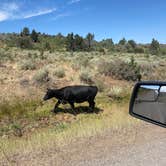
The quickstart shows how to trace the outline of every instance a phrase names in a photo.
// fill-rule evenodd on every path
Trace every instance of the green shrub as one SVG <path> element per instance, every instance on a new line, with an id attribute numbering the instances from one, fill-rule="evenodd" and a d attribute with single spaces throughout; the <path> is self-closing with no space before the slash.
<path id="1" fill-rule="evenodd" d="M 65 72 L 63 68 L 59 68 L 53 72 L 53 75 L 57 76 L 59 78 L 63 78 L 65 76 Z"/>
<path id="2" fill-rule="evenodd" d="M 89 64 L 89 60 L 92 58 L 87 56 L 88 55 L 84 56 L 86 55 L 82 55 L 80 54 L 79 56 L 79 53 L 72 64 L 72 68 L 77 70 L 81 67 L 87 67 Z"/>
<path id="3" fill-rule="evenodd" d="M 24 100 L 20 98 L 16 97 L 17 98 L 10 100 L 12 101 L 5 100 L 1 101 L 0 104 L 0 120 L 4 118 L 4 117 L 8 117 L 11 120 L 17 119 L 18 118 L 22 118 L 26 113 L 27 115 L 28 111 L 34 111 L 36 109 L 38 102 L 39 101 L 28 100 Z"/>
<path id="4" fill-rule="evenodd" d="M 79 70 L 81 66 L 80 67 L 79 63 L 72 63 L 72 64 L 71 66 L 73 70 L 78 71 Z"/>
<path id="5" fill-rule="evenodd" d="M 108 74 L 109 76 L 111 71 L 112 65 L 111 67 L 112 63 L 113 62 L 108 62 L 104 60 L 103 60 L 99 63 L 98 68 L 98 72 L 101 74 L 103 74 L 107 76 Z"/>
<path id="6" fill-rule="evenodd" d="M 17 46 L 24 49 L 29 49 L 33 48 L 33 45 L 31 39 L 28 37 L 19 37 L 17 41 Z"/>
<path id="7" fill-rule="evenodd" d="M 36 73 L 33 77 L 33 80 L 38 83 L 41 83 L 49 81 L 48 80 L 48 75 L 49 73 L 47 69 L 46 68 L 42 68 L 44 69 L 41 69 L 38 71 Z"/>
<path id="8" fill-rule="evenodd" d="M 140 46 L 137 46 L 135 49 L 135 53 L 144 53 L 145 51 L 143 50 L 145 49 Z"/>
<path id="9" fill-rule="evenodd" d="M 115 86 L 113 86 L 110 90 L 108 94 L 108 96 L 114 99 L 120 99 L 121 95 L 123 91 L 121 87 Z"/>
<path id="10" fill-rule="evenodd" d="M 143 63 L 145 64 L 140 64 L 140 70 L 142 75 L 144 79 L 152 79 L 152 77 L 155 73 L 156 70 L 157 72 L 156 67 L 156 66 L 150 63 Z M 161 73 L 166 73 L 164 72 L 163 72 Z"/>
<path id="11" fill-rule="evenodd" d="M 10 127 L 13 132 L 14 135 L 20 137 L 24 134 L 23 133 L 22 129 L 23 129 L 21 125 L 17 123 L 13 123 Z"/>
<path id="12" fill-rule="evenodd" d="M 166 48 L 165 47 L 161 47 L 160 49 L 161 55 L 166 55 Z"/>
<path id="13" fill-rule="evenodd" d="M 129 90 L 126 89 L 118 86 L 112 86 L 109 91 L 108 94 L 108 96 L 114 100 L 120 100 L 126 98 L 129 94 Z"/>
<path id="14" fill-rule="evenodd" d="M 23 70 L 32 70 L 36 69 L 36 67 L 35 63 L 31 60 L 23 60 L 25 61 L 21 61 L 19 67 L 20 65 L 20 69 Z"/>
<path id="15" fill-rule="evenodd" d="M 83 70 L 80 74 L 80 81 L 87 84 L 93 84 L 94 82 L 92 79 L 92 75 L 90 74 L 89 73 L 86 69 L 84 72 Z"/>
<path id="16" fill-rule="evenodd" d="M 38 58 L 38 55 L 35 51 L 34 53 L 28 52 L 28 55 L 27 55 L 29 59 L 34 59 Z"/>
<path id="17" fill-rule="evenodd" d="M 10 53 L 12 52 L 8 52 L 3 49 L 0 49 L 0 62 L 6 61 L 10 60 L 11 62 L 14 58 L 12 54 Z"/>
<path id="18" fill-rule="evenodd" d="M 115 61 L 111 62 L 107 62 L 105 61 L 98 66 L 98 69 L 99 73 L 103 74 L 107 76 L 110 76 L 116 79 L 121 79 L 119 80 L 123 79 L 128 81 L 133 80 L 131 81 L 135 81 L 141 76 L 140 72 L 140 68 L 135 61 L 133 57 L 132 59 L 131 57 L 130 62 L 126 62 L 121 60 L 122 59 L 116 59 Z"/>
<path id="19" fill-rule="evenodd" d="M 106 50 L 103 48 L 99 48 L 98 52 L 99 51 L 102 55 L 105 55 L 106 54 Z"/>

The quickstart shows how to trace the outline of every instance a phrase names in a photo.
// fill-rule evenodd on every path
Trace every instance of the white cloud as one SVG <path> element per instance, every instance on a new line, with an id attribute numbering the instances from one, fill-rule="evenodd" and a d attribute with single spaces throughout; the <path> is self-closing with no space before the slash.
<path id="1" fill-rule="evenodd" d="M 52 8 L 54 9 L 44 9 L 28 14 L 23 16 L 23 18 L 29 18 L 38 16 L 48 14 L 53 12 L 56 11 L 56 8 Z"/>
<path id="2" fill-rule="evenodd" d="M 48 14 L 53 12 L 56 11 L 56 8 L 42 8 L 38 10 L 35 10 L 34 8 L 34 12 L 30 11 L 31 10 L 26 10 L 24 11 L 21 5 L 17 3 L 11 2 L 7 3 L 0 3 L 0 22 L 3 21 L 7 20 L 22 19 L 27 19 L 29 18 L 38 16 Z"/>
<path id="3" fill-rule="evenodd" d="M 9 17 L 10 16 L 6 13 L 2 11 L 0 11 L 0 21 L 3 21 L 8 19 Z"/>
<path id="4" fill-rule="evenodd" d="M 60 14 L 53 18 L 53 20 L 57 20 L 61 18 L 70 16 L 72 14 L 67 13 L 63 13 L 61 14 Z"/>
<path id="5" fill-rule="evenodd" d="M 0 8 L 0 21 L 3 21 L 14 18 L 15 16 L 15 14 L 13 14 L 19 10 L 19 5 L 13 2 L 11 3 L 6 3 L 0 4 L 1 5 Z"/>
<path id="6" fill-rule="evenodd" d="M 17 11 L 19 9 L 19 5 L 13 2 L 11 3 L 6 3 L 2 4 L 2 9 L 6 11 Z"/>
<path id="7" fill-rule="evenodd" d="M 72 4 L 80 2 L 82 0 L 72 0 L 68 2 L 68 4 Z"/>
<path id="8" fill-rule="evenodd" d="M 18 3 L 18 0 L 17 3 L 13 1 L 14 2 L 0 2 L 0 22 L 2 21 L 9 20 L 26 19 L 43 15 L 49 14 L 55 12 L 57 10 L 54 6 L 50 7 L 41 7 L 40 5 L 40 8 L 35 6 L 30 8 L 27 6 L 26 5 L 25 1 L 23 2 Z M 51 19 L 53 20 L 57 20 L 57 19 L 69 16 L 71 15 L 68 13 L 63 13 L 53 17 L 55 18 Z M 78 3 L 82 0 L 69 0 L 68 5 L 74 4 L 77 3 Z"/>

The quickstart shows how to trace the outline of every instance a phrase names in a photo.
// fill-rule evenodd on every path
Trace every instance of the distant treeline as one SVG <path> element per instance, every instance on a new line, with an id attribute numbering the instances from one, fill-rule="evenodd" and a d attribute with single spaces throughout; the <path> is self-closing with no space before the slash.
<path id="1" fill-rule="evenodd" d="M 20 33 L 1 33 L 0 36 L 0 44 L 4 44 L 9 47 L 19 47 L 25 49 L 37 49 L 45 51 L 45 50 L 52 51 L 73 51 L 71 52 L 78 51 L 99 51 L 104 54 L 108 51 L 112 52 L 137 53 L 144 53 L 157 55 L 162 54 L 166 54 L 166 45 L 162 44 L 161 44 L 156 40 L 154 38 L 150 44 L 138 44 L 133 40 L 128 40 L 128 41 L 124 38 L 119 41 L 118 43 L 114 43 L 112 39 L 105 39 L 101 41 L 96 41 L 95 39 L 95 35 L 91 33 L 88 33 L 85 38 L 77 34 L 71 33 L 70 33 L 66 36 L 65 36 L 60 33 L 56 35 L 49 35 L 44 33 L 38 32 L 34 29 L 30 32 L 29 28 L 25 27 L 24 27 Z"/>

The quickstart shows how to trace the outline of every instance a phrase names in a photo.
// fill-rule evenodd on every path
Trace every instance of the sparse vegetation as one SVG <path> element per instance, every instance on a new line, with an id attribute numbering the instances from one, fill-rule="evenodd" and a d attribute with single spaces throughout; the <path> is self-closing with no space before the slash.
<path id="1" fill-rule="evenodd" d="M 141 73 L 143 80 L 152 79 L 162 79 L 166 78 L 165 69 L 165 57 L 159 54 L 151 56 L 149 50 L 149 46 L 139 45 L 133 41 L 122 40 L 118 45 L 109 40 L 104 40 L 100 43 L 96 42 L 94 38 L 90 42 L 90 48 L 88 44 L 87 38 L 82 38 L 73 34 L 74 39 L 77 44 L 76 50 L 70 52 L 66 51 L 66 37 L 60 34 L 54 37 L 47 35 L 39 34 L 36 41 L 35 36 L 31 36 L 31 32 L 16 36 L 7 42 L 6 46 L 0 49 L 0 88 L 1 92 L 0 97 L 0 138 L 0 143 L 7 154 L 12 154 L 19 153 L 26 149 L 26 152 L 31 152 L 31 147 L 38 149 L 42 146 L 46 147 L 57 144 L 68 143 L 74 138 L 85 137 L 91 136 L 99 133 L 109 128 L 116 131 L 121 130 L 132 125 L 137 124 L 137 121 L 133 120 L 128 117 L 127 106 L 131 90 L 131 86 Z M 82 104 L 76 104 L 77 116 L 74 116 L 68 105 L 61 105 L 58 109 L 56 114 L 49 113 L 56 101 L 54 99 L 44 103 L 42 99 L 47 87 L 52 88 L 57 88 L 75 84 L 85 84 L 96 85 L 99 90 L 96 100 L 96 106 L 95 111 L 99 113 L 89 113 L 87 107 L 88 103 Z M 21 48 L 11 43 L 15 38 L 23 40 L 30 40 L 33 50 L 27 47 Z M 80 43 L 84 44 L 89 47 L 83 49 Z M 124 107 L 120 107 L 121 103 Z M 17 137 L 20 137 L 18 142 Z M 47 48 L 45 44 L 47 41 Z M 137 54 L 134 52 L 140 52 Z"/>

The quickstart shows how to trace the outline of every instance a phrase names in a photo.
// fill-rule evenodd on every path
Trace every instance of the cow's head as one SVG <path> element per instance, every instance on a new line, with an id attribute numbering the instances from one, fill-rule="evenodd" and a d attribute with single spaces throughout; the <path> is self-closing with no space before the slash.
<path id="1" fill-rule="evenodd" d="M 50 98 L 54 97 L 54 93 L 53 90 L 49 89 L 47 89 L 47 91 L 43 99 L 45 102 L 45 100 L 49 100 Z"/>

